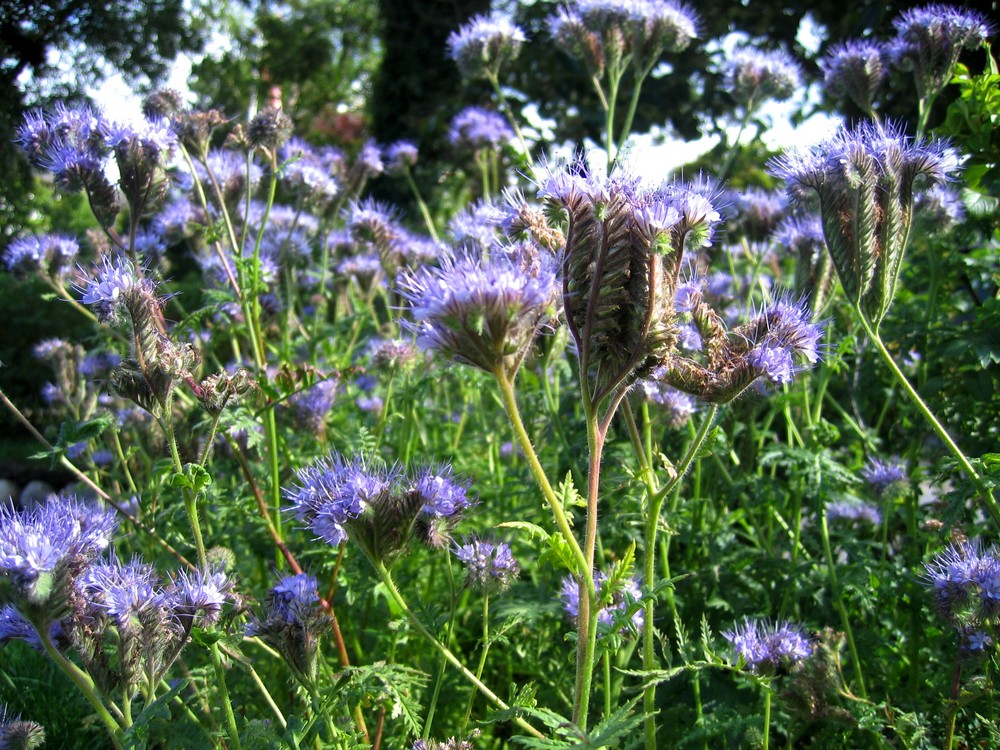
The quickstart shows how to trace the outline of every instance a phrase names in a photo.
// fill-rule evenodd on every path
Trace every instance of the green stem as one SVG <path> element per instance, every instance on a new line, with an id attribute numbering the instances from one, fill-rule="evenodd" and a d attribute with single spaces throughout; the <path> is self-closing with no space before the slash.
<path id="1" fill-rule="evenodd" d="M 381 561 L 369 557 L 387 591 L 418 633 L 437 649 L 439 653 L 496 706 L 503 711 L 509 710 L 510 706 L 499 697 L 462 663 L 447 646 L 442 643 L 425 627 L 411 610 L 392 579 L 389 571 Z M 544 735 L 520 717 L 514 719 L 515 723 L 534 737 L 542 739 Z"/>
<path id="2" fill-rule="evenodd" d="M 70 678 L 87 699 L 108 731 L 113 745 L 118 750 L 122 750 L 122 745 L 119 738 L 121 727 L 118 722 L 111 714 L 103 703 L 90 676 L 58 650 L 52 642 L 47 623 L 33 622 L 36 631 L 45 650 L 52 659 Z"/>
<path id="3" fill-rule="evenodd" d="M 412 175 L 410 168 L 407 166 L 404 170 L 404 174 L 413 195 L 417 203 L 427 229 L 430 235 L 436 243 L 439 239 L 433 221 L 426 204 Z"/>
<path id="4" fill-rule="evenodd" d="M 659 517 L 663 502 L 690 467 L 708 434 L 719 407 L 712 405 L 679 464 L 676 472 L 663 489 L 658 488 L 655 474 L 649 462 L 643 439 L 638 427 L 628 399 L 623 402 L 623 414 L 633 447 L 640 464 L 640 471 L 649 500 L 644 532 L 644 561 L 643 576 L 648 585 L 656 579 L 656 547 Z M 650 595 L 644 602 L 645 623 L 642 650 L 643 670 L 649 672 L 656 668 L 654 621 L 655 613 L 655 601 Z M 647 750 L 656 750 L 655 684 L 644 688 L 643 703 L 646 716 L 644 720 L 645 746 Z"/>
<path id="5" fill-rule="evenodd" d="M 535 479 L 554 517 L 557 526 L 571 550 L 581 571 L 588 569 L 587 560 L 572 531 L 571 525 L 560 500 L 556 495 L 541 464 L 522 420 L 515 396 L 511 379 L 503 368 L 499 367 L 494 374 L 498 383 L 505 408 L 519 444 L 531 468 Z"/>
<path id="6" fill-rule="evenodd" d="M 894 360 L 878 334 L 877 329 L 871 325 L 857 304 L 854 309 L 862 325 L 882 359 L 899 384 L 956 460 L 961 468 L 966 472 L 981 494 L 986 504 L 987 509 L 996 524 L 1000 527 L 1000 508 L 990 489 L 965 455 L 909 382 Z"/>
<path id="7" fill-rule="evenodd" d="M 485 666 L 490 645 L 489 636 L 489 594 L 484 592 L 482 615 L 482 635 L 483 645 L 475 673 L 477 678 L 481 679 Z M 465 732 L 473 707 L 476 693 L 473 691 L 469 698 L 459 734 L 459 736 L 465 736 Z"/>
<path id="8" fill-rule="evenodd" d="M 828 569 L 828 575 L 833 603 L 835 608 L 840 615 L 856 675 L 858 695 L 863 699 L 867 699 L 867 693 L 863 676 L 863 671 L 846 606 L 843 600 L 835 565 L 830 541 L 826 511 L 824 507 L 819 514 L 821 536 Z"/>
<path id="9" fill-rule="evenodd" d="M 763 738 L 762 746 L 763 750 L 768 750 L 769 746 L 770 723 L 772 695 L 770 689 L 765 688 L 764 693 L 764 715 Z"/>
<path id="10" fill-rule="evenodd" d="M 228 728 L 229 738 L 235 750 L 241 750 L 240 736 L 227 686 L 218 643 L 211 644 L 210 650 L 211 658 L 222 700 L 222 706 Z"/>

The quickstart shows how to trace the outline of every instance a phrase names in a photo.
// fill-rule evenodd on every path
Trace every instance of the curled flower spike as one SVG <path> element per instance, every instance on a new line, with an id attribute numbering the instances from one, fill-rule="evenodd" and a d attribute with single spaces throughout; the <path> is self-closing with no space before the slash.
<path id="1" fill-rule="evenodd" d="M 499 14 L 476 16 L 449 36 L 447 42 L 449 57 L 455 61 L 463 77 L 469 79 L 484 77 L 497 78 L 501 67 L 508 62 L 516 59 L 525 40 L 524 32 L 507 17 Z"/>
<path id="2" fill-rule="evenodd" d="M 746 618 L 742 623 L 723 633 L 724 637 L 732 644 L 737 655 L 741 658 L 748 669 L 756 674 L 784 674 L 796 664 L 808 658 L 813 653 L 813 647 L 800 627 L 785 621 L 780 621 L 772 624 Z"/>
<path id="3" fill-rule="evenodd" d="M 826 91 L 830 96 L 839 98 L 848 97 L 864 112 L 869 113 L 873 111 L 873 101 L 883 85 L 888 73 L 887 52 L 884 45 L 872 40 L 850 40 L 831 47 L 819 64 L 824 74 L 824 83 Z"/>
<path id="4" fill-rule="evenodd" d="M 985 16 L 976 11 L 942 4 L 930 4 L 905 11 L 893 21 L 898 36 L 889 44 L 888 54 L 894 65 L 904 70 L 912 70 L 920 98 L 925 100 L 934 97 L 948 82 L 953 67 L 963 49 L 971 49 L 983 43 L 994 32 L 994 27 Z"/>
<path id="5" fill-rule="evenodd" d="M 512 375 L 517 371 L 537 334 L 549 324 L 555 314 L 556 274 L 550 255 L 539 252 L 526 243 L 508 248 L 495 248 L 487 255 L 467 250 L 458 250 L 445 253 L 437 267 L 424 267 L 403 273 L 398 283 L 400 294 L 409 304 L 414 322 L 404 324 L 417 335 L 417 344 L 423 348 L 436 350 L 449 357 L 491 373 L 501 369 Z"/>
<path id="6" fill-rule="evenodd" d="M 802 79 L 802 71 L 796 59 L 783 50 L 761 50 L 751 47 L 735 49 L 727 58 L 723 70 L 725 87 L 739 103 L 745 106 L 754 107 L 763 100 L 770 99 L 781 101 L 788 100 L 801 85 Z"/>
<path id="7" fill-rule="evenodd" d="M 942 141 L 927 143 L 909 140 L 898 125 L 861 124 L 853 130 L 843 129 L 833 138 L 808 150 L 791 153 L 770 162 L 770 172 L 785 180 L 789 196 L 798 202 L 818 194 L 825 237 L 835 267 L 848 298 L 877 327 L 892 303 L 912 220 L 915 184 L 922 178 L 933 184 L 946 181 L 957 166 L 957 160 Z"/>

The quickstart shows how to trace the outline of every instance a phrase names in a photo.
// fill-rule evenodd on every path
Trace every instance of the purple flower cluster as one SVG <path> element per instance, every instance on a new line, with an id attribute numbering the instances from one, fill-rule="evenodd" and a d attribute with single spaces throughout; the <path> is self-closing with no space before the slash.
<path id="1" fill-rule="evenodd" d="M 445 253 L 437 267 L 425 266 L 402 274 L 399 281 L 399 292 L 409 304 L 414 322 L 404 324 L 416 333 L 418 345 L 426 349 L 436 350 L 449 357 L 491 373 L 502 367 L 509 373 L 515 373 L 538 332 L 548 324 L 554 314 L 557 289 L 556 272 L 551 257 L 521 244 L 511 248 L 495 248 L 486 255 L 472 251 L 461 250 Z"/>
<path id="2" fill-rule="evenodd" d="M 322 607 L 316 578 L 305 573 L 283 577 L 271 590 L 266 599 L 263 614 L 249 618 L 245 633 L 249 637 L 258 637 L 276 649 L 299 679 L 310 685 L 316 677 L 316 661 L 320 637 L 328 626 L 328 616 Z"/>
<path id="3" fill-rule="evenodd" d="M 449 133 L 449 139 L 455 145 L 473 150 L 486 149 L 497 149 L 514 139 L 514 132 L 501 114 L 474 106 L 461 110 L 452 120 Z"/>
<path id="4" fill-rule="evenodd" d="M 769 163 L 772 173 L 784 179 L 790 196 L 800 202 L 818 194 L 826 240 L 832 260 L 849 300 L 863 311 L 877 327 L 893 298 L 912 218 L 914 187 L 919 177 L 933 184 L 945 182 L 957 166 L 957 158 L 944 142 L 924 143 L 907 139 L 899 125 L 864 123 L 851 130 L 843 129 L 834 137 L 807 150 L 791 152 Z"/>
<path id="5" fill-rule="evenodd" d="M 692 11 L 681 3 L 667 0 L 578 0 L 558 9 L 546 22 L 550 35 L 559 47 L 571 56 L 583 59 L 592 73 L 598 77 L 602 76 L 609 58 L 629 59 L 640 75 L 646 75 L 664 53 L 682 51 L 698 35 L 698 19 Z"/>
<path id="6" fill-rule="evenodd" d="M 725 87 L 742 106 L 756 106 L 761 100 L 770 99 L 781 101 L 789 99 L 802 84 L 802 71 L 800 65 L 790 54 L 783 50 L 762 50 L 751 47 L 743 47 L 735 50 L 727 57 L 723 69 Z"/>
<path id="7" fill-rule="evenodd" d="M 117 525 L 114 511 L 107 511 L 73 498 L 53 498 L 47 502 L 26 510 L 18 511 L 7 505 L 0 506 L 0 573 L 12 581 L 19 597 L 34 605 L 60 598 L 60 588 L 68 584 L 71 570 L 94 558 L 107 548 Z"/>
<path id="8" fill-rule="evenodd" d="M 863 111 L 867 113 L 872 112 L 874 98 L 879 92 L 888 74 L 887 53 L 883 45 L 873 40 L 852 40 L 833 45 L 819 64 L 824 74 L 825 92 L 834 97 L 848 97 Z"/>
<path id="9" fill-rule="evenodd" d="M 106 257 L 102 260 L 96 275 L 87 285 L 83 292 L 81 300 L 84 304 L 94 307 L 101 319 L 113 319 L 119 310 L 119 306 L 125 303 L 127 296 L 136 293 L 153 293 L 153 284 L 142 277 L 132 262 L 123 256 Z"/>
<path id="10" fill-rule="evenodd" d="M 979 538 L 952 543 L 925 565 L 925 580 L 933 589 L 936 608 L 944 619 L 964 631 L 986 631 L 993 636 L 997 635 L 1000 624 L 1000 551 L 993 545 L 985 547 Z"/>
<path id="11" fill-rule="evenodd" d="M 463 77 L 467 79 L 472 79 L 486 76 L 494 79 L 498 76 L 500 68 L 506 63 L 516 59 L 525 40 L 524 32 L 506 16 L 497 14 L 475 16 L 447 38 L 448 56 L 455 61 Z"/>
<path id="12" fill-rule="evenodd" d="M 796 664 L 808 658 L 813 653 L 813 646 L 801 628 L 791 623 L 783 621 L 769 623 L 745 618 L 742 624 L 738 624 L 722 634 L 732 644 L 737 655 L 751 672 L 758 674 L 783 674 Z"/>
<path id="13" fill-rule="evenodd" d="M 12 241 L 4 252 L 3 259 L 8 270 L 17 272 L 36 271 L 48 276 L 59 278 L 69 269 L 79 252 L 79 244 L 74 238 L 58 234 L 46 234 Z"/>
<path id="14" fill-rule="evenodd" d="M 793 303 L 789 298 L 779 296 L 757 316 L 758 323 L 753 340 L 754 345 L 748 355 L 751 365 L 759 370 L 765 379 L 776 385 L 789 383 L 800 369 L 798 361 L 803 360 L 810 365 L 816 364 L 821 358 L 821 341 L 824 329 L 823 324 L 813 322 L 811 314 L 803 301 Z"/>
<path id="15" fill-rule="evenodd" d="M 604 572 L 595 572 L 594 577 L 595 591 L 598 595 L 598 600 L 608 602 L 598 611 L 598 622 L 603 631 L 609 632 L 615 627 L 620 634 L 630 633 L 637 634 L 642 632 L 645 618 L 643 608 L 639 605 L 642 600 L 641 584 L 636 578 L 628 578 L 620 581 L 618 587 L 609 591 L 605 590 L 609 578 Z M 580 594 L 579 584 L 575 578 L 568 576 L 562 579 L 561 596 L 565 610 L 570 617 L 577 618 L 579 614 Z"/>
<path id="16" fill-rule="evenodd" d="M 908 484 L 908 476 L 906 463 L 896 458 L 891 458 L 885 461 L 872 457 L 861 470 L 860 475 L 876 498 L 881 498 L 887 495 L 895 493 L 906 488 Z"/>
<path id="17" fill-rule="evenodd" d="M 385 149 L 386 168 L 389 173 L 396 174 L 404 173 L 413 167 L 417 162 L 419 153 L 418 148 L 413 142 L 402 140 L 391 144 Z"/>
<path id="18" fill-rule="evenodd" d="M 448 533 L 472 502 L 468 495 L 468 483 L 455 477 L 450 466 L 424 467 L 409 477 L 399 465 L 388 468 L 375 466 L 359 457 L 349 461 L 336 452 L 310 466 L 296 471 L 297 486 L 285 493 L 290 505 L 287 509 L 320 539 L 335 546 L 351 537 L 375 559 L 391 561 L 404 550 L 413 533 L 435 547 L 444 544 Z"/>
<path id="19" fill-rule="evenodd" d="M 466 567 L 465 585 L 482 591 L 488 594 L 500 593 L 508 588 L 517 577 L 520 567 L 509 546 L 503 542 L 498 542 L 474 536 L 466 539 L 461 545 L 456 544 L 453 551 L 455 555 Z"/>
<path id="20" fill-rule="evenodd" d="M 980 45 L 993 33 L 994 27 L 986 17 L 977 11 L 940 4 L 930 4 L 905 11 L 893 21 L 898 36 L 889 43 L 888 55 L 895 66 L 913 72 L 919 96 L 924 99 L 934 97 L 947 83 L 953 67 L 963 49 L 970 49 Z"/>

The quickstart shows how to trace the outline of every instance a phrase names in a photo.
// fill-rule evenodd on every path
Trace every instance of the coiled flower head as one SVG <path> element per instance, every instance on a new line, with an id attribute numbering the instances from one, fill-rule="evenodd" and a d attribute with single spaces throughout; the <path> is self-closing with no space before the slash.
<path id="1" fill-rule="evenodd" d="M 751 47 L 744 47 L 735 50 L 728 56 L 723 67 L 724 86 L 742 106 L 756 106 L 761 101 L 767 99 L 782 101 L 789 99 L 802 84 L 802 72 L 797 60 L 784 50 L 761 50 Z"/>
<path id="2" fill-rule="evenodd" d="M 946 181 L 957 166 L 957 160 L 945 143 L 938 141 L 927 143 L 909 140 L 898 125 L 861 124 L 852 130 L 843 129 L 835 137 L 808 150 L 791 153 L 770 162 L 771 172 L 785 180 L 789 196 L 798 202 L 818 194 L 825 237 L 833 262 L 849 300 L 862 311 L 877 328 L 892 302 L 912 220 L 915 185 L 920 177 L 933 184 Z"/>
<path id="3" fill-rule="evenodd" d="M 948 82 L 953 67 L 963 49 L 971 49 L 983 43 L 993 32 L 994 28 L 987 18 L 977 11 L 940 4 L 930 4 L 905 11 L 893 21 L 898 36 L 889 44 L 889 57 L 899 69 L 912 71 L 919 96 L 923 99 L 933 98 Z"/>
<path id="4" fill-rule="evenodd" d="M 494 79 L 499 75 L 500 68 L 506 63 L 516 59 L 525 40 L 524 32 L 506 16 L 497 14 L 475 16 L 447 38 L 448 54 L 456 63 L 463 77 L 467 79 L 486 77 Z"/>
<path id="5" fill-rule="evenodd" d="M 884 83 L 888 73 L 887 53 L 883 44 L 873 40 L 850 40 L 832 46 L 819 64 L 824 74 L 824 84 L 826 92 L 832 97 L 839 98 L 847 97 L 865 113 L 871 113 L 873 109 L 873 101 Z"/>

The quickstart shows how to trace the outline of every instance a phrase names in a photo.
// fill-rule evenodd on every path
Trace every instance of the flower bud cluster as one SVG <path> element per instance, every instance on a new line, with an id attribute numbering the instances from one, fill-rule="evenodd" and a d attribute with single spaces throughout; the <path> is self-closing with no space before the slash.
<path id="1" fill-rule="evenodd" d="M 455 544 L 454 554 L 466 567 L 465 585 L 491 595 L 501 593 L 510 587 L 520 572 L 520 567 L 507 543 L 493 541 L 474 536 L 467 539 L 461 545 Z"/>
<path id="2" fill-rule="evenodd" d="M 470 79 L 485 77 L 496 79 L 502 66 L 508 62 L 516 59 L 525 40 L 524 32 L 507 17 L 497 14 L 476 16 L 450 35 L 447 40 L 448 54 L 456 63 L 463 78 Z"/>
<path id="3" fill-rule="evenodd" d="M 437 267 L 426 266 L 402 273 L 399 280 L 399 292 L 410 305 L 413 323 L 403 323 L 416 334 L 418 346 L 438 351 L 449 357 L 491 373 L 503 369 L 509 376 L 517 371 L 536 337 L 554 318 L 556 307 L 556 269 L 551 255 L 540 252 L 528 242 L 507 247 L 496 246 L 488 251 L 462 248 L 443 253 Z"/>
<path id="4" fill-rule="evenodd" d="M 604 572 L 595 572 L 594 577 L 595 592 L 598 596 L 598 601 L 604 601 L 597 615 L 599 625 L 601 629 L 599 636 L 612 632 L 623 634 L 638 634 L 642 632 L 645 622 L 645 614 L 641 604 L 642 599 L 641 584 L 639 580 L 634 578 L 626 578 L 619 581 L 612 587 L 611 579 Z M 579 616 L 580 585 L 576 578 L 568 576 L 562 579 L 561 597 L 565 611 L 572 619 Z"/>
<path id="5" fill-rule="evenodd" d="M 808 150 L 789 153 L 771 162 L 771 172 L 785 180 L 790 198 L 800 202 L 818 195 L 826 242 L 835 268 L 849 300 L 863 311 L 876 327 L 891 305 L 913 216 L 914 191 L 919 177 L 934 185 L 946 181 L 957 166 L 956 158 L 942 141 L 927 143 L 909 140 L 898 125 L 861 124 L 852 130 L 842 129 L 835 137 Z"/>
<path id="6" fill-rule="evenodd" d="M 277 650 L 297 678 L 306 685 L 314 685 L 317 674 L 317 661 L 321 636 L 329 627 L 330 617 L 322 608 L 316 577 L 303 573 L 283 577 L 270 591 L 265 601 L 262 613 L 251 618 L 246 627 L 246 636 L 258 637 Z"/>
<path id="7" fill-rule="evenodd" d="M 616 69 L 621 65 L 632 63 L 640 76 L 645 75 L 664 53 L 683 51 L 697 35 L 698 20 L 694 12 L 682 4 L 668 0 L 579 0 L 562 7 L 546 20 L 549 33 L 559 47 L 569 55 L 584 60 L 590 73 L 600 79 L 608 67 Z"/>
<path id="8" fill-rule="evenodd" d="M 925 581 L 932 587 L 935 605 L 942 618 L 957 629 L 962 636 L 964 648 L 969 651 L 981 651 L 1000 635 L 1000 552 L 994 544 L 987 547 L 978 539 L 962 539 L 951 544 L 925 565 Z"/>
<path id="9" fill-rule="evenodd" d="M 335 546 L 350 538 L 361 546 L 372 560 L 389 565 L 405 552 L 412 538 L 438 548 L 447 546 L 451 531 L 473 501 L 468 495 L 468 482 L 455 477 L 450 466 L 429 466 L 408 475 L 399 465 L 387 468 L 376 466 L 360 457 L 349 460 L 335 452 L 310 466 L 296 471 L 297 486 L 285 492 L 291 513 L 322 540 Z"/>

